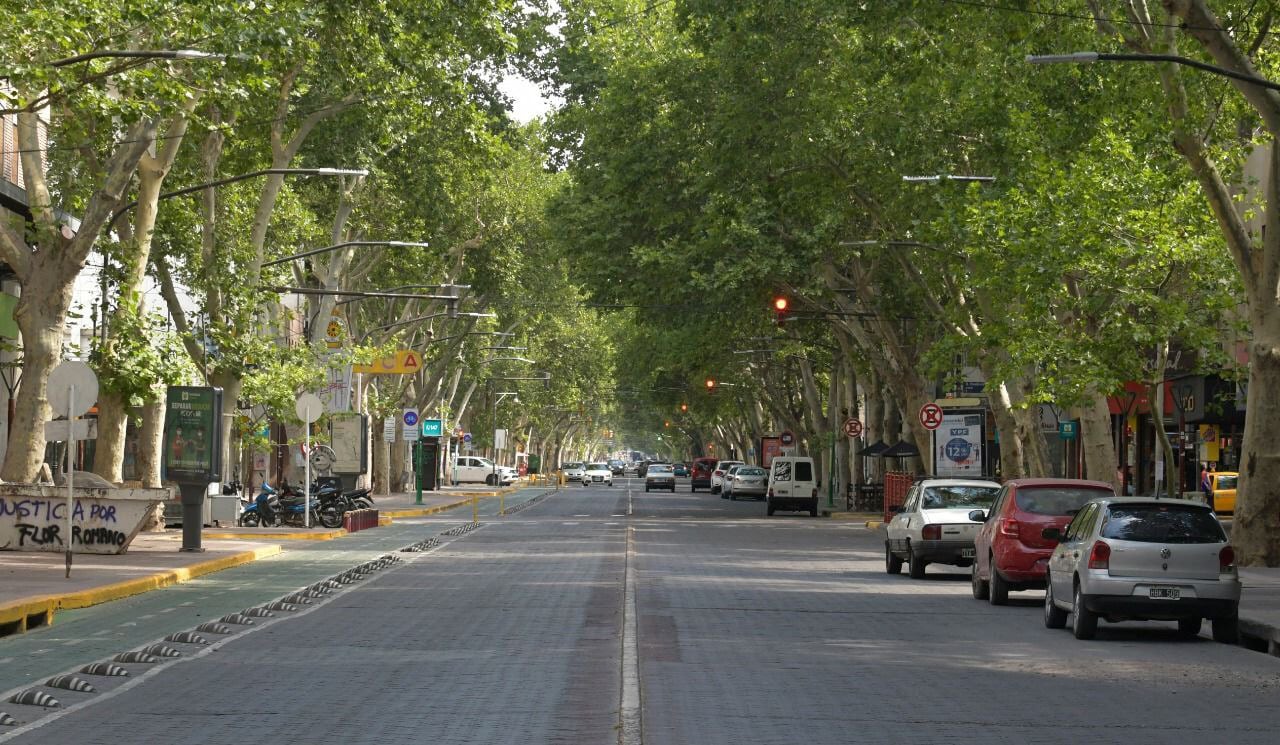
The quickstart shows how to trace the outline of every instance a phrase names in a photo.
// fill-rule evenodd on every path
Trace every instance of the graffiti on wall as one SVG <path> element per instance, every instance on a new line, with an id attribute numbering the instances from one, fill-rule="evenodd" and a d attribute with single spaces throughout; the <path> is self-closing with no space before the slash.
<path id="1" fill-rule="evenodd" d="M 53 551 L 71 550 L 78 553 L 122 553 L 138 530 L 152 501 L 148 500 L 87 497 L 73 499 L 71 510 L 71 524 L 68 532 L 67 515 L 68 506 L 65 497 L 46 495 L 0 494 L 0 550 Z"/>

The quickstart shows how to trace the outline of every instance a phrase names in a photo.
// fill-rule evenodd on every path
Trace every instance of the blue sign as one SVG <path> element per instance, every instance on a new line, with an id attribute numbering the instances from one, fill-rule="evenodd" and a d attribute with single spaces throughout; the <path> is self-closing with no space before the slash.
<path id="1" fill-rule="evenodd" d="M 944 452 L 946 457 L 953 462 L 960 463 L 968 460 L 972 451 L 972 445 L 968 440 L 957 437 L 947 442 Z"/>
<path id="2" fill-rule="evenodd" d="M 1059 436 L 1063 439 L 1075 439 L 1077 435 L 1078 423 L 1074 421 L 1059 422 Z"/>
<path id="3" fill-rule="evenodd" d="M 414 426 L 418 421 L 418 414 L 416 410 L 405 410 L 403 416 L 403 421 L 406 426 Z"/>
<path id="4" fill-rule="evenodd" d="M 423 437 L 442 437 L 442 420 L 438 419 L 423 419 L 421 422 L 421 431 Z"/>
<path id="5" fill-rule="evenodd" d="M 463 435 L 463 441 L 468 444 L 472 442 L 472 434 L 468 432 Z"/>

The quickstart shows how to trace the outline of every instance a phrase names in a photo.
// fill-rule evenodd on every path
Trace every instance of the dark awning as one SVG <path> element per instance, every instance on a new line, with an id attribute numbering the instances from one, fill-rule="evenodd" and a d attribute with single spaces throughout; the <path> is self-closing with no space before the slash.
<path id="1" fill-rule="evenodd" d="M 858 455 L 867 456 L 878 456 L 890 447 L 882 440 L 877 440 L 876 442 L 863 448 L 858 451 Z"/>
<path id="2" fill-rule="evenodd" d="M 901 440 L 880 453 L 880 457 L 891 458 L 895 458 L 916 457 L 920 455 L 918 448 L 913 444 L 906 440 Z"/>

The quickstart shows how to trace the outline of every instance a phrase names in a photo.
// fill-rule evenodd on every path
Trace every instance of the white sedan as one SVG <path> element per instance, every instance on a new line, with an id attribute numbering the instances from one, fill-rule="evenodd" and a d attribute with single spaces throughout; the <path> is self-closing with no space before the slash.
<path id="1" fill-rule="evenodd" d="M 886 527 L 885 557 L 887 574 L 899 574 L 904 561 L 908 563 L 911 578 L 923 578 L 928 563 L 944 563 L 963 567 L 971 565 L 975 557 L 974 539 L 982 523 L 971 520 L 968 515 L 972 510 L 988 510 L 1000 487 L 998 483 L 984 480 L 927 478 L 913 485 L 907 494 L 904 502 Z"/>
<path id="2" fill-rule="evenodd" d="M 601 484 L 612 487 L 613 483 L 613 475 L 612 470 L 607 463 L 590 463 L 585 466 L 581 479 L 583 487 L 593 484 Z"/>

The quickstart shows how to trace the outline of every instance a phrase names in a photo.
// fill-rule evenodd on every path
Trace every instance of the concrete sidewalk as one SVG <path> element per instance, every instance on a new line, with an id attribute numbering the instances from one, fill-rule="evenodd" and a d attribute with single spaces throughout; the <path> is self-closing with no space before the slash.
<path id="1" fill-rule="evenodd" d="M 203 552 L 181 552 L 181 528 L 138 534 L 125 555 L 75 554 L 70 578 L 66 577 L 64 553 L 0 551 L 0 637 L 51 623 L 57 610 L 86 607 L 171 585 L 279 553 L 300 541 L 331 540 L 348 535 L 346 530 L 319 527 L 250 528 L 230 527 L 205 527 L 202 533 Z M 396 519 L 425 516 L 474 504 L 483 499 L 502 498 L 529 485 L 517 484 L 499 489 L 491 487 L 447 487 L 438 491 L 424 492 L 420 504 L 415 493 L 402 493 L 373 497 L 382 526 Z"/>

